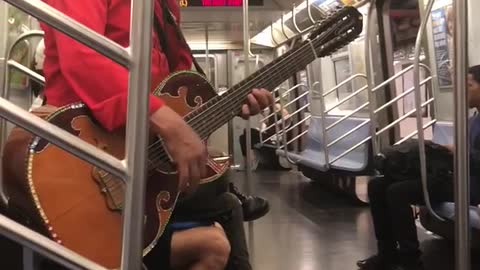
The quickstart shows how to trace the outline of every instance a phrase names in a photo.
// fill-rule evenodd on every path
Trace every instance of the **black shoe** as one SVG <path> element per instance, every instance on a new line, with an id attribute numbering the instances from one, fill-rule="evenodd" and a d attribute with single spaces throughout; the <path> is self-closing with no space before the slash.
<path id="1" fill-rule="evenodd" d="M 387 270 L 394 269 L 396 270 L 396 262 L 391 260 L 387 260 L 383 257 L 378 255 L 375 255 L 363 260 L 357 261 L 357 265 L 360 269 L 365 270 Z"/>
<path id="2" fill-rule="evenodd" d="M 391 270 L 424 270 L 423 264 L 420 261 L 414 264 L 404 264 L 398 265 L 394 268 Z"/>
<path id="3" fill-rule="evenodd" d="M 236 186 L 232 183 L 230 183 L 230 192 L 236 196 L 240 201 L 242 205 L 243 211 L 244 221 L 252 221 L 261 218 L 269 212 L 269 205 L 268 201 L 260 197 L 248 196 L 240 192 Z"/>

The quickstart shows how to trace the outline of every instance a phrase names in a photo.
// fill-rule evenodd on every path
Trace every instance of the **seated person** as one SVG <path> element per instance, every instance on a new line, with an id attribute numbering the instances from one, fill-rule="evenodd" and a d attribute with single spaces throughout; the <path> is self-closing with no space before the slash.
<path id="1" fill-rule="evenodd" d="M 264 143 L 274 145 L 283 145 L 283 140 L 282 131 L 283 127 L 282 120 L 282 116 L 285 120 L 285 128 L 290 127 L 292 121 L 287 110 L 283 109 L 281 114 L 280 111 L 281 106 L 277 102 L 275 106 L 276 118 L 273 114 L 270 115 L 272 110 L 269 108 L 261 113 L 263 117 L 268 117 L 265 122 L 263 122 L 260 131 L 259 129 L 251 128 L 251 149 L 254 150 L 252 160 L 258 160 L 260 167 L 268 169 L 291 169 L 287 166 L 282 164 L 280 157 L 277 156 L 276 152 L 276 148 L 265 146 L 258 147 L 256 145 L 260 143 L 263 138 Z M 246 129 L 239 138 L 240 145 L 243 157 L 246 158 Z M 292 137 L 292 130 L 287 133 L 287 143 Z M 280 135 L 277 137 L 277 128 Z M 277 121 L 275 124 L 275 118 Z"/>
<path id="2" fill-rule="evenodd" d="M 356 262 L 360 268 L 366 270 L 385 270 L 390 269 L 403 270 L 414 270 L 423 269 L 420 257 L 419 243 L 411 204 L 424 204 L 421 181 L 417 179 L 396 182 L 386 178 L 371 179 L 368 185 L 368 194 L 377 244 L 378 253 L 370 258 Z M 471 204 L 477 206 L 480 202 L 479 168 L 480 164 L 480 119 L 477 115 L 470 118 L 470 135 L 471 145 L 470 154 Z M 435 181 L 428 186 L 431 204 L 454 200 L 453 192 L 454 188 L 453 181 Z M 469 68 L 468 81 L 469 104 L 470 108 L 480 108 L 480 65 Z M 446 146 L 453 152 L 453 146 Z"/>
<path id="3" fill-rule="evenodd" d="M 128 71 L 102 55 L 42 22 L 41 26 L 45 32 L 45 60 L 43 69 L 47 83 L 44 92 L 47 106 L 40 108 L 44 117 L 48 110 L 79 101 L 85 103 L 101 126 L 110 131 L 120 128 L 124 128 L 126 120 Z M 230 256 L 231 245 L 220 223 L 214 222 L 210 225 L 188 227 L 181 229 L 169 227 L 159 240 L 156 246 L 145 259 L 146 263 L 154 261 L 159 269 L 178 269 L 207 270 L 224 269 Z M 179 184 L 182 191 L 188 190 L 192 192 L 206 172 L 206 163 L 207 151 L 205 145 L 191 127 L 175 112 L 165 104 L 160 98 L 150 95 L 150 124 L 152 131 L 163 138 L 165 145 L 179 169 Z M 162 28 L 152 31 L 152 63 L 151 76 L 153 85 L 168 76 L 171 72 L 190 69 L 193 59 L 187 44 L 176 34 L 179 15 L 179 6 L 176 0 L 157 0 L 155 4 L 154 18 Z M 130 0 L 89 0 L 81 1 L 43 0 L 48 4 L 97 32 L 125 47 L 129 47 L 130 25 Z M 242 108 L 241 116 L 246 118 L 250 115 L 254 115 L 273 102 L 271 94 L 264 89 L 256 89 L 249 95 L 246 103 Z M 10 134 L 10 139 L 30 136 L 25 130 L 18 128 Z M 19 151 L 7 143 L 4 156 L 12 157 Z M 169 21 L 170 11 L 175 15 Z"/>

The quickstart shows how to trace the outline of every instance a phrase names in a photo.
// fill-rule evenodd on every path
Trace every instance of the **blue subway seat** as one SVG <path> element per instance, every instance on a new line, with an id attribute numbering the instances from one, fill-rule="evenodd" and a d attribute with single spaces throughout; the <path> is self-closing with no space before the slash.
<path id="1" fill-rule="evenodd" d="M 305 136 L 306 143 L 303 151 L 298 153 L 288 152 L 288 156 L 293 160 L 304 166 L 324 172 L 328 171 L 328 167 L 325 158 L 325 152 L 323 144 L 324 139 L 322 131 L 323 122 L 320 116 L 313 116 L 310 121 L 308 133 Z M 367 167 L 371 156 L 371 149 L 369 140 L 354 150 L 331 164 L 330 168 L 343 171 L 354 172 L 364 171 Z M 362 127 L 330 147 L 328 153 L 330 162 L 353 146 L 370 136 L 370 124 L 368 123 Z M 350 131 L 367 120 L 364 118 L 349 118 L 327 131 L 327 143 L 331 142 Z M 340 116 L 327 116 L 325 121 L 327 127 L 342 117 Z M 285 157 L 285 150 L 279 149 L 276 154 Z"/>
<path id="2" fill-rule="evenodd" d="M 455 204 L 452 202 L 444 202 L 433 206 L 434 209 L 437 214 L 446 219 L 448 219 L 454 221 L 455 217 Z M 480 230 L 480 207 L 470 206 L 469 210 L 470 224 L 472 227 Z"/>
<path id="3" fill-rule="evenodd" d="M 437 121 L 433 126 L 433 142 L 443 145 L 453 145 L 454 143 L 454 129 L 453 122 Z"/>

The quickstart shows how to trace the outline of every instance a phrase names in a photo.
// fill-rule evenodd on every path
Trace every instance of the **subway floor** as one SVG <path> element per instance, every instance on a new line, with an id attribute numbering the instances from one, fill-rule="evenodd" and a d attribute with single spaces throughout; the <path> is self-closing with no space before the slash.
<path id="1" fill-rule="evenodd" d="M 376 245 L 368 206 L 360 205 L 345 197 L 328 190 L 321 184 L 311 181 L 295 171 L 287 172 L 258 171 L 253 173 L 250 184 L 251 194 L 258 195 L 268 199 L 271 207 L 270 213 L 261 219 L 245 225 L 247 234 L 253 267 L 259 270 L 305 270 L 358 269 L 355 264 L 358 259 L 366 258 L 376 252 Z M 423 260 L 427 270 L 454 270 L 454 253 L 453 244 L 433 235 L 417 225 L 423 256 Z M 245 172 L 235 172 L 232 177 L 237 186 L 246 191 Z M 472 269 L 479 269 L 480 254 L 475 251 L 472 255 L 473 262 Z"/>

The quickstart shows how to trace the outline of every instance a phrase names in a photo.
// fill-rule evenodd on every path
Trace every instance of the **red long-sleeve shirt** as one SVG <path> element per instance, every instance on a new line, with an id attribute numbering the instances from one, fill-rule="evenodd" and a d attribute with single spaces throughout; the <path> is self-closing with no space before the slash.
<path id="1" fill-rule="evenodd" d="M 44 93 L 48 104 L 56 106 L 62 106 L 75 102 L 81 101 L 87 105 L 95 117 L 105 129 L 112 130 L 124 126 L 126 121 L 128 78 L 128 70 L 104 56 L 43 23 L 41 27 L 45 32 L 45 54 L 44 71 L 46 82 Z M 79 1 L 65 0 L 43 0 L 48 4 L 97 32 L 125 47 L 129 47 L 130 19 L 130 0 L 83 0 Z M 158 19 L 166 37 L 168 48 L 162 49 L 157 35 L 153 29 L 151 79 L 152 89 L 173 71 L 190 69 L 192 60 L 189 52 L 177 37 L 174 27 L 167 23 L 164 23 L 162 10 L 159 1 L 167 1 L 170 9 L 178 21 L 180 17 L 179 7 L 175 0 L 156 0 L 155 5 L 155 18 Z M 150 113 L 154 112 L 163 105 L 162 100 L 150 94 Z"/>

